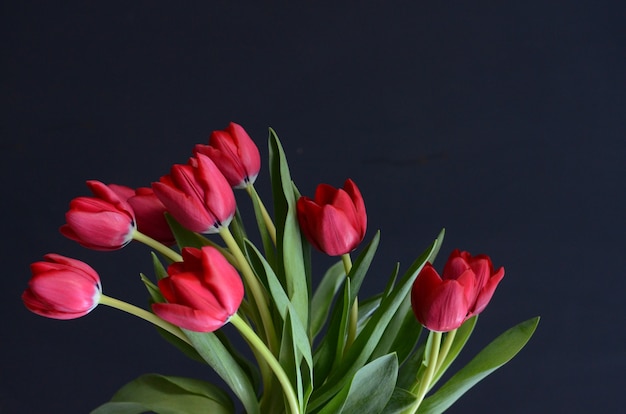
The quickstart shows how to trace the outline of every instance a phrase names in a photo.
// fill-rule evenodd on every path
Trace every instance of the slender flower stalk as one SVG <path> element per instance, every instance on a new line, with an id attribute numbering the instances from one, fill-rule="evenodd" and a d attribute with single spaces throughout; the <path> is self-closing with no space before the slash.
<path id="1" fill-rule="evenodd" d="M 441 344 L 442 332 L 430 331 L 426 346 L 424 353 L 424 361 L 426 364 L 426 369 L 411 390 L 417 396 L 414 404 L 404 413 L 416 413 L 426 394 L 431 387 L 437 368 L 439 357 L 439 353 Z"/>
<path id="2" fill-rule="evenodd" d="M 224 226 L 220 228 L 219 234 L 223 239 L 230 251 L 235 257 L 238 263 L 238 267 L 241 272 L 258 310 L 261 318 L 261 321 L 270 350 L 276 353 L 278 350 L 278 342 L 275 329 L 268 305 L 267 293 L 257 278 L 237 243 L 233 237 L 228 227 Z"/>
<path id="3" fill-rule="evenodd" d="M 106 305 L 128 313 L 138 317 L 147 321 L 169 332 L 188 344 L 192 345 L 180 328 L 170 323 L 143 309 L 128 303 L 102 294 L 100 297 L 99 304 Z"/>
<path id="4" fill-rule="evenodd" d="M 245 188 L 251 198 L 256 199 L 257 202 L 266 227 L 272 241 L 276 246 L 276 229 L 271 217 L 268 212 L 265 206 L 260 197 L 256 191 L 253 184 L 248 184 Z"/>
<path id="5" fill-rule="evenodd" d="M 454 341 L 456 335 L 457 329 L 447 332 L 444 339 L 440 349 L 436 368 L 435 369 L 435 376 L 433 381 L 433 385 L 444 372 L 440 372 L 440 371 Z"/>
<path id="6" fill-rule="evenodd" d="M 142 233 L 137 230 L 135 230 L 132 235 L 133 239 L 146 245 L 152 248 L 160 253 L 174 262 L 179 262 L 183 260 L 181 255 L 172 249 L 158 241 Z"/>
<path id="7" fill-rule="evenodd" d="M 291 414 L 300 414 L 301 412 L 297 396 L 287 375 L 276 358 L 270 350 L 254 331 L 238 314 L 233 314 L 230 321 L 237 329 L 251 346 L 259 352 L 263 357 L 276 376 L 283 388 L 284 393 L 290 408 Z"/>
<path id="8" fill-rule="evenodd" d="M 356 337 L 357 328 L 358 320 L 358 297 L 356 297 L 351 307 L 349 318 L 348 333 L 344 350 L 345 354 L 354 341 Z M 347 278 L 352 268 L 352 263 L 351 258 L 349 253 L 341 255 L 346 275 Z"/>

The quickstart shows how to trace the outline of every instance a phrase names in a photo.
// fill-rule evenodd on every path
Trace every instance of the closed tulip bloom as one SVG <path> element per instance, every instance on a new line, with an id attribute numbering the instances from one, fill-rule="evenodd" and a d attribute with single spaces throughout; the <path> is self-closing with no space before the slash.
<path id="1" fill-rule="evenodd" d="M 504 267 L 494 271 L 490 258 L 482 254 L 473 258 L 469 253 L 454 250 L 444 266 L 443 276 L 440 276 L 430 263 L 426 263 L 414 283 L 411 295 L 412 308 L 416 317 L 422 325 L 432 331 L 447 332 L 458 328 L 468 319 L 484 310 L 492 296 L 498 284 L 504 276 Z"/>
<path id="2" fill-rule="evenodd" d="M 196 158 L 191 158 L 187 165 L 174 165 L 169 175 L 161 177 L 160 181 L 152 184 L 154 192 L 170 214 L 182 225 L 190 230 L 201 233 L 218 233 L 221 226 L 228 226 L 234 215 L 236 206 L 233 192 L 228 182 L 210 158 L 202 154 L 198 154 Z"/>
<path id="3" fill-rule="evenodd" d="M 66 224 L 59 228 L 62 234 L 86 247 L 97 250 L 113 250 L 120 249 L 131 241 L 133 234 L 136 229 L 135 216 L 132 208 L 124 198 L 119 196 L 113 189 L 98 181 L 87 181 L 87 185 L 95 196 L 91 197 L 77 197 L 70 202 L 70 208 L 66 214 Z"/>
<path id="4" fill-rule="evenodd" d="M 64 320 L 77 318 L 86 315 L 98 305 L 102 290 L 99 276 L 94 269 L 81 261 L 54 254 L 44 255 L 44 261 L 36 262 L 31 265 L 32 278 L 30 279 L 28 288 L 23 292 L 22 299 L 26 307 L 31 311 L 39 315 L 51 318 Z"/>
<path id="5" fill-rule="evenodd" d="M 194 149 L 195 154 L 203 154 L 209 157 L 215 164 L 226 178 L 231 186 L 235 188 L 245 188 L 248 184 L 253 184 L 260 170 L 260 155 L 257 147 L 243 127 L 235 123 L 231 122 L 226 130 L 213 131 L 210 137 L 208 145 L 197 144 Z"/>
<path id="6" fill-rule="evenodd" d="M 185 329 L 200 332 L 212 332 L 223 326 L 238 309 L 244 296 L 244 289 L 242 281 L 236 270 L 222 255 L 218 250 L 207 245 L 201 249 L 191 248 L 186 248 L 182 250 L 183 261 L 170 265 L 167 270 L 169 276 L 159 280 L 158 285 L 167 303 L 156 303 L 151 306 L 155 314 L 166 321 Z"/>
<path id="7" fill-rule="evenodd" d="M 306 197 L 300 197 L 297 202 L 297 214 L 300 227 L 309 242 L 317 249 L 331 256 L 336 256 L 348 253 L 355 249 L 363 239 L 366 231 L 367 217 L 364 202 L 359 189 L 352 180 L 346 179 L 343 189 L 338 189 L 326 184 L 321 184 L 317 187 L 314 199 Z"/>
<path id="8" fill-rule="evenodd" d="M 163 244 L 170 246 L 175 243 L 175 238 L 165 218 L 166 209 L 162 202 L 158 199 L 151 188 L 143 187 L 135 189 L 126 186 L 111 184 L 108 186 L 128 202 L 132 208 L 135 214 L 137 225 L 139 231 Z"/>

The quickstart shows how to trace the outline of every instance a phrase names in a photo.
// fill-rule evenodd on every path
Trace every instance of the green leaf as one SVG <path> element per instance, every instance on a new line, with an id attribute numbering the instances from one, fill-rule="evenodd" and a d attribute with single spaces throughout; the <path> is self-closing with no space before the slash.
<path id="1" fill-rule="evenodd" d="M 317 288 L 312 298 L 311 307 L 311 320 L 310 335 L 312 339 L 320 332 L 323 327 L 330 312 L 332 302 L 342 283 L 345 278 L 345 272 L 342 260 L 338 261 L 328 269 Z"/>
<path id="2" fill-rule="evenodd" d="M 392 353 L 381 357 L 367 364 L 357 371 L 351 381 L 346 384 L 343 388 L 323 409 L 319 411 L 319 414 L 333 414 L 337 413 L 346 414 L 377 414 L 381 413 L 389 401 L 394 391 L 397 376 L 398 364 L 395 354 Z"/>
<path id="3" fill-rule="evenodd" d="M 348 276 L 350 278 L 351 286 L 350 305 L 352 304 L 357 296 L 365 276 L 370 266 L 379 244 L 380 238 L 380 231 L 377 231 L 372 239 L 355 260 Z"/>
<path id="4" fill-rule="evenodd" d="M 373 356 L 383 355 L 392 352 L 396 352 L 400 365 L 410 355 L 417 343 L 422 330 L 422 326 L 417 320 L 412 311 L 410 296 L 407 296 L 402 304 L 388 325 L 384 334 L 381 340 L 373 353 Z"/>
<path id="5" fill-rule="evenodd" d="M 320 407 L 340 390 L 343 382 L 361 368 L 370 358 L 375 348 L 379 342 L 393 316 L 410 291 L 412 285 L 419 272 L 430 256 L 436 244 L 441 242 L 436 240 L 429 247 L 411 266 L 389 296 L 383 299 L 379 307 L 374 313 L 367 324 L 359 334 L 340 364 L 331 374 L 326 382 L 313 392 L 309 407 L 313 409 Z"/>
<path id="6" fill-rule="evenodd" d="M 418 411 L 421 414 L 433 414 L 443 412 L 467 391 L 481 380 L 514 357 L 525 345 L 533 334 L 539 321 L 539 316 L 519 324 L 503 333 L 487 346 L 474 358 L 435 393 L 424 400 Z"/>
<path id="7" fill-rule="evenodd" d="M 381 414 L 401 414 L 406 412 L 404 411 L 414 404 L 416 396 L 410 392 L 404 389 L 396 387 L 390 399 Z"/>
<path id="8" fill-rule="evenodd" d="M 279 313 L 284 322 L 287 320 L 287 316 L 290 315 L 291 322 L 289 324 L 290 328 L 290 332 L 293 337 L 294 343 L 311 368 L 313 365 L 310 345 L 306 330 L 297 317 L 296 309 L 289 300 L 283 288 L 271 267 L 258 250 L 252 243 L 246 240 L 246 250 L 249 254 L 252 263 L 255 263 L 255 269 L 262 271 L 267 282 L 274 302 Z"/>
<path id="9" fill-rule="evenodd" d="M 259 403 L 256 398 L 256 391 L 252 385 L 248 376 L 232 355 L 227 348 L 218 338 L 214 333 L 203 333 L 195 332 L 183 329 L 183 331 L 198 352 L 204 359 L 228 385 L 234 393 L 240 400 L 248 414 L 260 414 Z"/>
<path id="10" fill-rule="evenodd" d="M 195 414 L 201 412 L 209 412 L 213 414 L 229 414 L 234 413 L 234 406 L 227 394 L 212 384 L 202 381 L 188 378 L 176 377 L 170 377 L 154 374 L 148 374 L 140 377 L 121 388 L 112 398 L 110 402 L 102 405 L 91 412 L 91 414 L 138 414 L 152 411 L 161 414 Z"/>
<path id="11" fill-rule="evenodd" d="M 301 322 L 304 326 L 308 326 L 309 320 L 310 267 L 310 247 L 301 234 L 297 218 L 296 207 L 296 198 L 300 195 L 292 182 L 287 161 L 282 146 L 275 132 L 270 127 L 269 136 L 270 171 L 274 201 L 275 221 L 277 233 L 277 252 L 278 262 L 283 264 L 276 266 L 277 276 L 285 288 Z"/>

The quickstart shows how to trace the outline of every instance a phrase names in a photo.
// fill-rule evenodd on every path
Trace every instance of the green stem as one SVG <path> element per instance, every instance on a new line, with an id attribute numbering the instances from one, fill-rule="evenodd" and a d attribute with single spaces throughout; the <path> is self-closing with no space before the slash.
<path id="1" fill-rule="evenodd" d="M 138 317 L 147 321 L 169 332 L 188 344 L 192 345 L 188 338 L 184 334 L 180 328 L 170 323 L 163 320 L 152 313 L 136 306 L 120 300 L 102 294 L 100 297 L 99 303 L 105 305 L 118 309 Z"/>
<path id="2" fill-rule="evenodd" d="M 272 241 L 276 246 L 276 229 L 271 217 L 268 212 L 265 206 L 253 185 L 254 184 L 250 184 L 245 187 L 250 197 L 256 199 L 257 202 L 266 227 Z"/>
<path id="3" fill-rule="evenodd" d="M 436 371 L 441 343 L 442 332 L 430 331 L 424 355 L 426 366 L 426 370 L 423 375 L 413 387 L 411 391 L 417 394 L 416 400 L 408 412 L 412 413 L 416 413 L 426 394 L 431 387 L 431 383 Z"/>
<path id="4" fill-rule="evenodd" d="M 437 380 L 444 372 L 440 372 L 453 343 L 456 335 L 457 329 L 454 330 L 447 332 L 440 350 L 435 370 L 435 375 L 433 385 Z"/>
<path id="5" fill-rule="evenodd" d="M 133 239 L 142 243 L 152 248 L 170 259 L 174 262 L 179 262 L 183 260 L 181 255 L 175 251 L 154 239 L 142 233 L 137 230 L 135 230 L 132 236 Z"/>
<path id="6" fill-rule="evenodd" d="M 353 343 L 356 337 L 358 321 L 358 297 L 356 297 L 351 307 L 349 318 L 348 326 L 348 330 L 346 342 L 344 349 L 344 354 Z M 351 258 L 349 253 L 347 253 L 342 255 L 342 259 L 346 275 L 347 276 L 350 272 L 352 267 L 352 263 Z"/>
<path id="7" fill-rule="evenodd" d="M 247 286 L 250 290 L 254 303 L 259 312 L 266 338 L 270 349 L 275 353 L 278 351 L 278 344 L 272 317 L 271 316 L 265 290 L 257 278 L 229 229 L 225 226 L 220 228 L 219 233 L 225 242 L 229 249 L 236 259 Z"/>
<path id="8" fill-rule="evenodd" d="M 284 393 L 289 405 L 292 414 L 297 414 L 301 413 L 298 399 L 287 375 L 276 358 L 264 343 L 252 329 L 237 313 L 231 316 L 230 321 L 238 330 L 250 345 L 262 355 L 276 376 L 283 388 Z"/>

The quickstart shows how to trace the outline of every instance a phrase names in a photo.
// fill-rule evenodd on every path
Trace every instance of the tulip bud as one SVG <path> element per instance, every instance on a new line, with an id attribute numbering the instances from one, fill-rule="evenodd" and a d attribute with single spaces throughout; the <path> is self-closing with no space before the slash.
<path id="1" fill-rule="evenodd" d="M 97 250 L 114 250 L 122 248 L 132 240 L 132 235 L 136 229 L 135 216 L 132 207 L 112 189 L 100 181 L 87 181 L 87 185 L 93 193 L 95 197 L 77 197 L 70 202 L 70 208 L 66 215 L 66 224 L 59 228 L 62 234 L 86 247 Z"/>
<path id="2" fill-rule="evenodd" d="M 152 305 L 153 312 L 161 318 L 184 329 L 200 332 L 212 332 L 223 326 L 238 309 L 244 296 L 244 290 L 242 281 L 236 270 L 222 255 L 218 250 L 207 245 L 201 249 L 191 248 L 186 248 L 182 250 L 183 262 L 177 262 L 169 266 L 167 270 L 169 276 L 159 280 L 158 285 L 167 303 L 156 303 Z"/>
<path id="3" fill-rule="evenodd" d="M 440 276 L 430 263 L 426 263 L 416 279 L 412 288 L 411 299 L 413 312 L 421 324 L 432 331 L 447 332 L 458 328 L 468 319 L 484 310 L 492 296 L 498 284 L 504 276 L 504 268 L 499 268 L 495 273 L 489 256 L 481 255 L 473 257 L 467 252 L 461 252 L 457 249 L 453 251 L 444 267 L 443 276 Z"/>
<path id="4" fill-rule="evenodd" d="M 133 210 L 135 214 L 138 230 L 144 234 L 156 240 L 165 245 L 170 246 L 175 243 L 175 238 L 165 218 L 166 209 L 162 202 L 158 199 L 151 188 L 141 187 L 134 190 L 128 187 L 114 184 L 108 186 L 115 191 L 119 196 L 126 200 Z"/>
<path id="5" fill-rule="evenodd" d="M 226 130 L 213 131 L 210 137 L 208 145 L 197 144 L 194 149 L 194 155 L 203 154 L 209 157 L 215 164 L 226 178 L 231 186 L 235 188 L 245 188 L 248 184 L 253 184 L 260 170 L 260 156 L 258 148 L 244 129 L 239 125 L 231 122 Z"/>
<path id="6" fill-rule="evenodd" d="M 355 249 L 363 239 L 366 231 L 367 221 L 365 206 L 360 191 L 353 181 L 349 179 L 345 181 L 343 189 L 338 189 L 326 184 L 321 184 L 317 187 L 314 199 L 306 197 L 300 197 L 297 202 L 297 213 L 300 227 L 309 242 L 319 250 L 331 256 L 343 255 Z"/>
<path id="7" fill-rule="evenodd" d="M 102 289 L 99 276 L 94 269 L 81 261 L 54 254 L 44 255 L 44 261 L 36 262 L 31 265 L 32 278 L 29 282 L 29 286 L 22 295 L 22 299 L 26 307 L 31 311 L 39 315 L 51 318 L 64 320 L 77 318 L 85 315 L 95 308 L 98 304 Z"/>
<path id="8" fill-rule="evenodd" d="M 231 187 L 211 159 L 202 154 L 198 154 L 196 158 L 191 158 L 187 165 L 174 165 L 169 175 L 161 177 L 160 181 L 152 184 L 154 193 L 165 206 L 168 212 L 183 226 L 190 230 L 201 233 L 218 233 L 221 226 L 228 226 L 234 215 L 236 207 L 234 195 Z"/>

